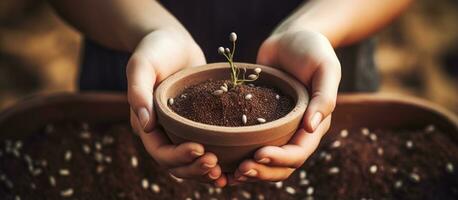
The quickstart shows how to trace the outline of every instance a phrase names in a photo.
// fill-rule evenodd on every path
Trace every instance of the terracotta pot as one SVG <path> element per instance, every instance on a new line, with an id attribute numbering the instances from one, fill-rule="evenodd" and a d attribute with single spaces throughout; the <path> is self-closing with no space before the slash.
<path id="1" fill-rule="evenodd" d="M 249 72 L 258 67 L 262 69 L 260 77 L 255 83 L 269 86 L 278 89 L 284 94 L 293 98 L 295 102 L 293 110 L 283 117 L 277 120 L 263 124 L 240 127 L 225 127 L 205 124 L 193 121 L 185 118 L 172 111 L 167 104 L 168 99 L 178 96 L 186 87 L 197 84 L 210 79 L 217 80 L 230 79 L 230 69 L 228 63 L 215 63 L 198 67 L 185 69 L 171 76 L 161 83 L 155 91 L 154 100 L 157 115 L 159 122 L 173 143 L 177 144 L 189 141 L 200 143 L 204 145 L 206 151 L 211 152 L 216 154 L 224 172 L 233 172 L 240 162 L 247 158 L 250 158 L 257 149 L 264 146 L 271 145 L 279 146 L 286 144 L 295 132 L 300 124 L 308 102 L 309 97 L 306 90 L 303 85 L 296 80 L 285 73 L 276 69 L 259 65 L 244 63 L 235 63 L 239 66 L 246 67 Z"/>

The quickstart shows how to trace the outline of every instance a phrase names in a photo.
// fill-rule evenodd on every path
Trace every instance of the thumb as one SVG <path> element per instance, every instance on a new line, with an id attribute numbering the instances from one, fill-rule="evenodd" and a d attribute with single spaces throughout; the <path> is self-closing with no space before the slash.
<path id="1" fill-rule="evenodd" d="M 275 43 L 274 38 L 270 38 L 263 42 L 263 43 L 259 49 L 258 52 L 257 57 L 257 61 L 255 61 L 259 64 L 267 66 L 276 66 L 277 64 L 277 50 L 274 43 Z"/>
<path id="2" fill-rule="evenodd" d="M 141 129 L 145 132 L 151 132 L 155 125 L 155 116 L 153 110 L 153 93 L 154 87 L 156 80 L 156 74 L 151 62 L 145 57 L 140 54 L 134 53 L 131 57 L 128 63 L 126 71 L 128 84 L 128 100 L 134 115 L 136 116 L 131 116 L 131 118 L 136 118 Z"/>
<path id="3" fill-rule="evenodd" d="M 337 59 L 333 59 L 329 62 L 324 62 L 318 67 L 313 76 L 312 80 L 311 95 L 311 99 L 304 116 L 304 128 L 308 133 L 313 133 L 322 121 L 330 115 L 335 108 L 338 88 L 341 77 L 340 64 Z"/>

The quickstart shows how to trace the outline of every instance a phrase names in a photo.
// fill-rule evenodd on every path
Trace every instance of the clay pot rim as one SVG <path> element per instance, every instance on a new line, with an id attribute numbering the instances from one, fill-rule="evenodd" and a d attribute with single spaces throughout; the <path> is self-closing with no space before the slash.
<path id="1" fill-rule="evenodd" d="M 276 120 L 261 124 L 239 127 L 232 127 L 211 125 L 198 122 L 188 119 L 175 113 L 167 104 L 168 98 L 165 93 L 176 81 L 191 75 L 209 70 L 220 69 L 229 67 L 227 63 L 220 62 L 216 63 L 213 63 L 200 66 L 187 68 L 172 75 L 162 82 L 156 89 L 154 96 L 154 101 L 157 109 L 161 109 L 165 116 L 170 119 L 195 129 L 204 130 L 211 130 L 220 134 L 245 134 L 248 132 L 262 132 L 273 128 L 280 127 L 297 117 L 303 115 L 308 104 L 309 98 L 307 90 L 301 83 L 284 72 L 274 68 L 262 65 L 249 63 L 235 62 L 235 64 L 244 66 L 248 69 L 253 69 L 257 67 L 261 68 L 263 73 L 268 73 L 281 79 L 293 88 L 297 96 L 297 100 L 293 109 L 286 115 Z"/>

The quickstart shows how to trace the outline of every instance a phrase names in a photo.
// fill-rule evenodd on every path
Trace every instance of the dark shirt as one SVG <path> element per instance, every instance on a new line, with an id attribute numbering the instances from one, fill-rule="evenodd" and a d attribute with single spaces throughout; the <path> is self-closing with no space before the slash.
<path id="1" fill-rule="evenodd" d="M 167 9 L 182 23 L 202 49 L 209 63 L 225 61 L 217 53 L 218 46 L 229 46 L 228 37 L 229 32 L 235 32 L 239 35 L 235 60 L 241 62 L 255 62 L 258 49 L 262 42 L 268 37 L 275 27 L 298 7 L 304 1 L 294 0 L 283 1 L 277 0 L 233 0 L 229 1 L 207 0 L 168 0 L 161 3 Z M 79 82 L 80 90 L 97 90 L 120 91 L 126 90 L 127 85 L 125 72 L 125 68 L 129 57 L 129 53 L 112 50 L 99 45 L 85 38 L 83 48 Z M 374 42 L 370 40 L 360 44 L 336 50 L 342 66 L 342 79 L 339 91 L 375 91 L 378 87 L 378 79 L 373 58 Z"/>

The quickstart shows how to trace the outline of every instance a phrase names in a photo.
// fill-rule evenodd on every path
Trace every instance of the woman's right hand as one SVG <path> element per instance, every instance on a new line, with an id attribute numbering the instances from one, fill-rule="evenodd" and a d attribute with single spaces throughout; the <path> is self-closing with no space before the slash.
<path id="1" fill-rule="evenodd" d="M 134 131 L 139 135 L 146 149 L 158 164 L 167 169 L 175 176 L 181 178 L 198 180 L 203 182 L 212 183 L 217 186 L 222 187 L 227 184 L 226 178 L 217 162 L 217 158 L 214 153 L 206 152 L 203 145 L 197 143 L 189 142 L 178 145 L 173 145 L 162 131 L 157 127 L 157 123 L 153 105 L 153 94 L 155 86 L 167 77 L 183 68 L 202 65 L 206 63 L 204 55 L 200 48 L 186 31 L 174 30 L 156 30 L 146 35 L 137 46 L 129 60 L 127 67 L 128 91 L 128 100 L 130 105 L 131 111 L 130 121 Z"/>

